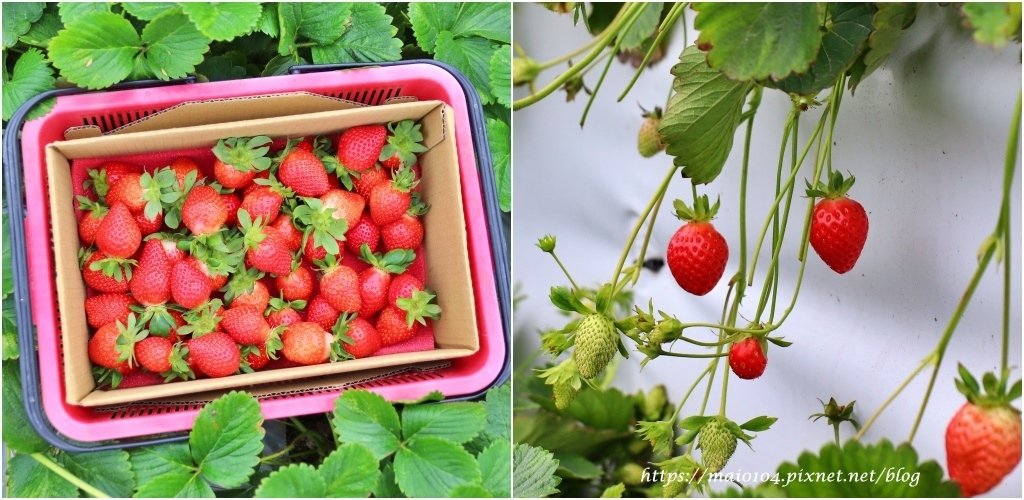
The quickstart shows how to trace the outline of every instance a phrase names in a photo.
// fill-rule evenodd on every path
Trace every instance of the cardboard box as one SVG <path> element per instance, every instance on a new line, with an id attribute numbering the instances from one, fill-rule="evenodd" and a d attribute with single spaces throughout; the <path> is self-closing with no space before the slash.
<path id="1" fill-rule="evenodd" d="M 467 240 L 451 108 L 439 101 L 407 102 L 371 107 L 358 107 L 353 103 L 314 95 L 292 94 L 203 103 L 187 103 L 152 117 L 161 126 L 131 125 L 113 134 L 99 136 L 85 128 L 69 132 L 71 139 L 47 145 L 46 155 L 63 355 L 67 403 L 90 407 L 145 401 L 194 399 L 209 400 L 225 390 L 242 388 L 275 393 L 325 389 L 328 384 L 338 386 L 403 370 L 416 363 L 431 363 L 472 355 L 480 348 L 467 246 Z M 436 292 L 443 316 L 433 323 L 435 350 L 378 356 L 356 360 L 127 389 L 97 390 L 88 356 L 89 331 L 84 311 L 86 289 L 76 257 L 80 248 L 72 192 L 70 160 L 211 147 L 221 138 L 265 135 L 276 138 L 332 134 L 356 125 L 388 122 L 413 118 L 422 125 L 425 146 L 430 150 L 420 155 L 422 194 L 432 208 L 424 218 L 427 286 Z M 226 106 L 232 109 L 231 118 L 243 120 L 217 123 Z M 292 109 L 307 111 L 301 114 L 285 114 Z M 326 111 L 308 112 L 312 108 Z"/>

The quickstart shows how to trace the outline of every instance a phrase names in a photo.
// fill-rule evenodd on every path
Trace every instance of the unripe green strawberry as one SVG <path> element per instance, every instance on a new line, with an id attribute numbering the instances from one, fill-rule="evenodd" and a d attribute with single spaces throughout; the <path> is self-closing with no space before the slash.
<path id="1" fill-rule="evenodd" d="M 726 465 L 737 447 L 737 437 L 727 428 L 727 420 L 721 416 L 717 416 L 708 420 L 701 428 L 698 434 L 698 441 L 697 446 L 701 451 L 704 464 L 708 472 L 718 472 Z"/>
<path id="2" fill-rule="evenodd" d="M 637 144 L 639 153 L 646 158 L 653 156 L 664 149 L 665 145 L 658 130 L 661 122 L 661 109 L 656 107 L 653 112 L 644 112 L 643 116 L 643 120 L 638 133 L 638 140 Z"/>
<path id="3" fill-rule="evenodd" d="M 616 344 L 617 340 L 613 324 L 606 316 L 599 314 L 591 314 L 582 320 L 577 327 L 573 357 L 578 367 L 580 376 L 585 379 L 591 379 L 595 377 L 604 369 L 614 356 L 617 350 Z"/>
<path id="4" fill-rule="evenodd" d="M 558 382 L 553 387 L 553 392 L 556 409 L 563 410 L 567 409 L 578 393 L 577 389 L 573 387 L 571 382 Z"/>

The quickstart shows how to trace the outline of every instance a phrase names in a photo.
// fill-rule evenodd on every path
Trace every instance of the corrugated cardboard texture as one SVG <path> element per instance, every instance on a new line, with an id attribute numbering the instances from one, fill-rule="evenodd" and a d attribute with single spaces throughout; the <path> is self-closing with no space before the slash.
<path id="1" fill-rule="evenodd" d="M 480 348 L 472 286 L 468 263 L 467 241 L 454 133 L 448 132 L 454 125 L 450 108 L 437 100 L 252 120 L 122 134 L 53 143 L 47 147 L 47 157 L 60 315 L 64 352 L 66 401 L 81 406 L 99 406 L 218 391 L 257 384 L 295 380 L 298 388 L 323 386 L 316 377 L 469 356 Z M 96 390 L 87 354 L 88 330 L 84 312 L 85 287 L 80 274 L 77 257 L 79 243 L 70 181 L 68 160 L 212 146 L 219 138 L 264 135 L 274 137 L 296 137 L 337 132 L 356 125 L 389 122 L 411 118 L 420 122 L 432 148 L 420 158 L 424 196 L 432 208 L 424 218 L 428 278 L 427 286 L 437 292 L 443 314 L 433 325 L 437 350 L 388 355 L 314 366 L 293 368 L 154 386 L 106 391 Z"/>

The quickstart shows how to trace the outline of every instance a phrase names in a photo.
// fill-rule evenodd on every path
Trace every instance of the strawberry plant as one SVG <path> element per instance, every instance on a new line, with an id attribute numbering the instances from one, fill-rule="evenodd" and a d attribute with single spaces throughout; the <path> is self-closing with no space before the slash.
<path id="1" fill-rule="evenodd" d="M 664 3 L 545 3 L 593 36 L 578 49 L 547 61 L 536 61 L 520 46 L 513 62 L 513 82 L 523 87 L 512 108 L 521 111 L 563 90 L 568 101 L 585 98 L 579 125 L 588 124 L 598 96 L 610 86 L 615 60 L 634 66 L 633 76 L 614 89 L 620 102 L 664 54 L 669 37 L 683 35 L 683 48 L 671 70 L 672 86 L 667 102 L 654 112 L 643 111 L 636 141 L 640 157 L 663 157 L 671 164 L 626 232 L 626 240 L 605 281 L 591 285 L 571 275 L 572 267 L 593 256 L 566 255 L 553 235 L 540 238 L 537 245 L 565 275 L 565 283 L 550 287 L 549 302 L 566 317 L 563 326 L 542 331 L 538 356 L 547 359 L 533 374 L 516 379 L 530 394 L 517 404 L 516 440 L 532 448 L 540 471 L 546 449 L 561 481 L 537 492 L 570 496 L 686 496 L 712 493 L 711 484 L 730 472 L 729 461 L 757 446 L 758 435 L 777 432 L 778 418 L 761 414 L 761 402 L 730 397 L 730 384 L 763 384 L 762 375 L 773 370 L 769 360 L 800 340 L 801 329 L 791 327 L 807 268 L 818 266 L 847 280 L 872 250 L 871 207 L 858 201 L 866 191 L 863 173 L 854 185 L 853 166 L 834 161 L 833 149 L 841 135 L 837 126 L 849 99 L 887 60 L 925 6 L 913 4 L 831 3 L 778 4 Z M 1001 120 L 1011 119 L 998 199 L 1002 200 L 992 233 L 982 243 L 974 273 L 934 345 L 861 425 L 853 416 L 853 402 L 841 406 L 832 399 L 818 415 L 834 427 L 835 442 L 783 465 L 767 478 L 733 479 L 745 488 L 726 493 L 777 496 L 940 496 L 981 494 L 1000 484 L 1020 463 L 1019 379 L 1011 374 L 1021 358 L 1011 355 L 1013 292 L 1011 246 L 1013 187 L 1019 147 L 1020 96 Z M 957 328 L 980 283 L 994 262 L 1001 266 L 1003 306 L 998 370 L 983 377 L 984 390 L 965 369 L 956 385 L 968 399 L 946 431 L 946 471 L 935 461 L 920 459 L 913 446 Z M 594 394 L 609 394 L 619 360 L 636 356 L 640 366 L 692 363 L 695 380 L 672 379 L 679 401 L 663 414 L 623 416 L 615 440 L 603 441 L 588 431 L 607 430 L 583 414 Z M 1014 4 L 967 4 L 943 8 L 966 26 L 977 43 L 997 48 L 1020 40 L 1020 8 Z M 865 437 L 887 408 L 925 370 L 931 373 L 904 440 L 867 443 Z M 897 465 L 918 482 L 785 481 L 787 474 L 882 471 Z M 666 265 L 675 281 L 671 297 L 652 294 L 651 300 L 620 307 L 620 299 L 642 288 L 645 269 Z M 768 103 L 786 106 L 785 120 L 774 124 L 781 142 L 776 150 L 762 151 L 753 148 L 754 123 L 763 124 Z M 717 289 L 726 298 L 715 318 L 685 317 L 663 304 L 684 296 L 697 312 L 711 308 L 699 298 Z M 670 201 L 678 222 L 673 233 L 655 236 L 655 223 Z M 592 184 L 582 182 L 565 207 L 599 203 Z M 738 183 L 723 184 L 720 177 L 729 157 L 738 157 Z M 666 475 L 623 481 L 621 470 L 637 467 Z M 814 325 L 816 330 L 841 332 L 843 322 L 857 322 L 855 315 Z M 587 438 L 570 444 L 551 437 L 571 433 L 572 426 L 587 428 Z M 774 182 L 748 182 L 766 163 L 772 167 Z M 738 230 L 719 231 L 720 212 L 738 218 Z M 646 176 L 641 167 L 621 166 L 616 176 Z M 796 273 L 785 275 L 780 260 L 797 256 Z M 856 427 L 852 439 L 842 442 L 839 428 L 849 422 Z M 867 367 L 851 361 L 847 369 L 852 378 Z M 672 200 L 672 188 L 681 185 L 685 196 Z M 572 156 L 572 142 L 561 141 L 565 156 Z M 601 407 L 628 407 L 607 399 Z M 567 241 L 566 247 L 577 250 L 583 242 Z M 761 386 L 766 401 L 774 388 Z M 990 176 L 992 165 L 976 173 Z"/>
<path id="2" fill-rule="evenodd" d="M 427 58 L 450 64 L 465 74 L 474 85 L 484 106 L 501 210 L 510 211 L 510 121 L 511 9 L 508 3 L 314 3 L 190 3 L 22 2 L 3 5 L 3 119 L 5 124 L 22 103 L 43 91 L 70 86 L 101 90 L 123 81 L 149 79 L 170 80 L 193 76 L 202 82 L 286 74 L 293 65 L 374 62 Z M 412 130 L 403 130 L 388 156 L 408 155 Z M 44 115 L 49 105 L 35 107 L 30 118 Z"/>

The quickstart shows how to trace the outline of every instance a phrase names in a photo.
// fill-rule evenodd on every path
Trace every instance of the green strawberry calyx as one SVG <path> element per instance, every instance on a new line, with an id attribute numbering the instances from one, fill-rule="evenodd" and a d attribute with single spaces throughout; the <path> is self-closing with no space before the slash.
<path id="1" fill-rule="evenodd" d="M 402 167 L 411 166 L 416 163 L 416 154 L 426 152 L 427 148 L 422 143 L 424 139 L 421 130 L 421 125 L 412 120 L 403 120 L 396 123 L 389 123 L 387 127 L 389 134 L 387 141 L 379 157 L 379 161 L 383 162 L 397 155 Z"/>
<path id="2" fill-rule="evenodd" d="M 714 219 L 720 206 L 720 199 L 717 199 L 714 205 L 710 204 L 709 199 L 707 195 L 701 195 L 695 198 L 694 204 L 692 208 L 683 201 L 679 199 L 674 200 L 673 205 L 677 218 L 690 222 L 707 222 Z"/>
<path id="3" fill-rule="evenodd" d="M 314 198 L 301 198 L 305 202 L 293 209 L 292 216 L 298 227 L 303 230 L 303 246 L 305 246 L 309 238 L 313 237 L 313 248 L 324 248 L 328 254 L 337 254 L 341 251 L 338 241 L 345 241 L 345 234 L 348 229 L 348 221 L 343 218 L 334 218 L 335 209 L 324 206 L 321 200 Z M 239 215 L 241 221 L 241 209 Z"/>
<path id="4" fill-rule="evenodd" d="M 331 361 L 340 361 L 354 358 L 344 349 L 344 345 L 354 345 L 355 342 L 348 333 L 349 329 L 349 324 L 356 316 L 355 314 L 348 312 L 340 315 L 331 331 L 333 338 L 331 345 L 331 352 L 330 357 Z"/>
<path id="5" fill-rule="evenodd" d="M 410 192 L 419 182 L 411 166 L 403 166 L 395 172 L 391 185 L 395 191 L 403 193 Z"/>
<path id="6" fill-rule="evenodd" d="M 151 172 L 143 172 L 140 178 L 140 183 L 146 203 L 144 209 L 144 215 L 146 219 L 151 220 L 163 213 L 169 212 L 184 195 L 179 187 L 176 175 L 170 167 L 165 167 Z"/>
<path id="7" fill-rule="evenodd" d="M 415 259 L 415 252 L 407 249 L 398 249 L 392 250 L 384 254 L 376 254 L 371 251 L 368 244 L 363 243 L 360 248 L 360 259 L 377 269 L 384 271 L 390 274 L 402 274 L 406 269 Z"/>
<path id="8" fill-rule="evenodd" d="M 406 312 L 406 320 L 407 326 L 411 327 L 415 323 L 422 325 L 426 325 L 426 318 L 439 319 L 441 312 L 441 307 L 432 301 L 437 297 L 434 294 L 424 290 L 414 290 L 410 298 L 401 298 L 396 301 L 398 308 Z"/>
<path id="9" fill-rule="evenodd" d="M 187 362 L 189 350 L 185 343 L 180 341 L 173 345 L 169 357 L 169 361 L 171 369 L 160 374 L 164 379 L 165 383 L 178 379 L 183 380 L 189 380 L 197 378 Z"/>
<path id="10" fill-rule="evenodd" d="M 271 312 L 276 312 L 290 308 L 297 311 L 305 308 L 308 303 L 304 300 L 285 301 L 284 298 L 274 297 L 269 300 L 268 306 Z"/>
<path id="11" fill-rule="evenodd" d="M 103 217 L 109 209 L 103 202 L 98 200 L 94 201 L 85 196 L 80 195 L 76 197 L 79 204 L 79 210 L 84 213 L 88 213 L 95 217 Z"/>
<path id="12" fill-rule="evenodd" d="M 135 358 L 134 349 L 136 344 L 147 337 L 149 333 L 138 320 L 134 313 L 129 313 L 126 323 L 117 320 L 117 326 L 119 334 L 116 340 L 116 349 L 118 353 L 118 361 L 128 361 L 129 367 L 134 367 L 137 363 Z"/>
<path id="13" fill-rule="evenodd" d="M 1019 410 L 1011 406 L 1012 402 L 1021 398 L 1022 388 L 1022 381 L 1019 379 L 1010 386 L 1010 370 L 1005 370 L 1000 377 L 991 371 L 984 374 L 980 386 L 977 380 L 966 368 L 963 364 L 958 364 L 959 378 L 954 381 L 959 392 L 965 396 L 970 403 L 983 408 L 990 408 L 1003 407 L 1011 409 L 1019 413 Z"/>
<path id="14" fill-rule="evenodd" d="M 820 181 L 813 185 L 808 181 L 806 181 L 806 196 L 813 198 L 824 198 L 832 200 L 843 198 L 855 183 L 855 178 L 851 173 L 847 179 L 838 171 L 833 171 L 827 183 Z"/>
<path id="15" fill-rule="evenodd" d="M 267 156 L 272 140 L 266 136 L 231 138 L 219 140 L 212 150 L 215 156 L 222 162 L 233 167 L 237 170 L 244 172 L 255 171 L 265 171 L 271 167 L 272 159 Z"/>
<path id="16" fill-rule="evenodd" d="M 186 324 L 177 330 L 180 335 L 190 335 L 194 338 L 198 338 L 215 331 L 219 323 L 222 318 L 218 313 L 224 303 L 219 299 L 212 299 L 190 311 L 186 312 L 183 316 Z"/>

